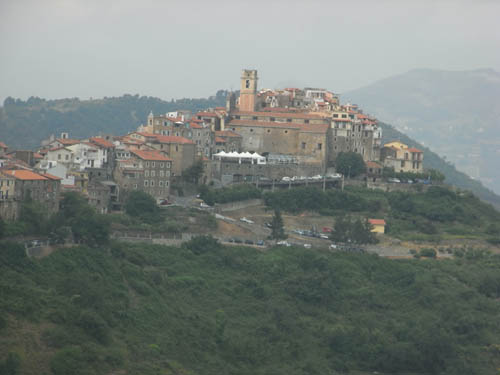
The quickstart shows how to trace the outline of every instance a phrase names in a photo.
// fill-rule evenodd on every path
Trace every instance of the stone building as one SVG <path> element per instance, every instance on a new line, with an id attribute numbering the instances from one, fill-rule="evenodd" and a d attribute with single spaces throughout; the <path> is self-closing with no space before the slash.
<path id="1" fill-rule="evenodd" d="M 241 151 L 242 147 L 242 136 L 239 134 L 231 130 L 226 130 L 222 131 L 215 131 L 215 154 L 221 151 L 230 152 L 236 151 L 237 152 Z"/>
<path id="2" fill-rule="evenodd" d="M 182 176 L 182 171 L 192 166 L 197 159 L 196 156 L 196 144 L 191 140 L 187 138 L 179 136 L 172 136 L 158 135 L 140 132 L 135 132 L 130 135 L 131 137 L 139 140 L 145 142 L 145 144 L 151 148 L 166 154 L 173 161 L 172 174 L 175 176 Z"/>
<path id="3" fill-rule="evenodd" d="M 48 174 L 42 174 L 36 173 L 30 170 L 21 169 L 15 170 L 2 170 L 0 173 L 0 183 L 1 199 L 7 201 L 11 201 L 19 203 L 29 199 L 42 203 L 46 208 L 49 213 L 57 212 L 59 207 L 59 202 L 61 187 L 61 178 Z M 12 211 L 7 215 L 9 219 L 17 219 L 19 214 L 19 205 L 18 203 Z M 6 206 L 2 205 L 0 208 Z"/>
<path id="4" fill-rule="evenodd" d="M 170 192 L 170 183 L 172 171 L 172 159 L 165 156 L 161 151 L 131 150 L 133 156 L 125 160 L 117 160 L 117 164 L 114 174 L 114 179 L 121 190 L 128 191 L 139 190 L 147 193 L 158 199 L 164 199 L 168 197 Z"/>
<path id="5" fill-rule="evenodd" d="M 392 168 L 397 172 L 408 172 L 419 173 L 423 172 L 423 151 L 415 148 L 408 147 L 407 145 L 397 141 L 396 141 L 385 144 L 381 151 L 381 159 L 384 167 Z"/>

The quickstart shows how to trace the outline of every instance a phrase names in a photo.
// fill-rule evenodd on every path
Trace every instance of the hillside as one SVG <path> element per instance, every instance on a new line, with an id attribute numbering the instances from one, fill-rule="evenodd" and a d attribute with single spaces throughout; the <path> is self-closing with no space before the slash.
<path id="1" fill-rule="evenodd" d="M 394 140 L 399 140 L 412 147 L 416 147 L 424 151 L 424 163 L 425 167 L 435 169 L 441 171 L 446 177 L 446 183 L 471 191 L 480 198 L 494 205 L 495 207 L 500 208 L 500 196 L 489 189 L 484 187 L 479 181 L 471 178 L 463 172 L 458 171 L 452 163 L 443 159 L 436 153 L 403 133 L 392 126 L 387 124 L 381 123 L 383 131 L 383 142 L 388 142 Z"/>
<path id="2" fill-rule="evenodd" d="M 190 110 L 194 112 L 211 107 L 224 106 L 226 91 L 220 90 L 216 95 L 205 99 L 181 99 L 168 102 L 157 98 L 134 95 L 126 95 L 118 97 L 89 100 L 80 100 L 76 98 L 56 100 L 46 100 L 32 97 L 26 101 L 7 98 L 0 110 L 0 139 L 12 148 L 32 149 L 40 146 L 40 141 L 47 138 L 52 134 L 58 135 L 62 132 L 68 131 L 71 137 L 82 138 L 101 133 L 114 134 L 124 134 L 135 129 L 141 124 L 145 122 L 150 110 L 157 114 L 178 110 Z"/>
<path id="3" fill-rule="evenodd" d="M 497 165 L 500 147 L 500 134 L 498 130 L 500 118 L 500 73 L 490 69 L 484 69 L 469 71 L 445 71 L 426 69 L 419 69 L 378 81 L 370 85 L 344 94 L 343 98 L 359 104 L 368 112 L 376 116 L 379 120 L 393 125 L 399 130 L 435 151 L 457 166 L 458 169 L 479 180 L 495 192 L 500 193 L 500 170 Z"/>
<path id="4" fill-rule="evenodd" d="M 43 259 L 26 259 L 23 247 L 10 243 L 1 243 L 0 262 L 0 371 L 11 374 L 142 374 L 259 374 L 288 375 L 356 373 L 443 374 L 494 374 L 499 365 L 500 330 L 497 322 L 500 311 L 500 258 L 472 250 L 458 260 L 437 261 L 432 259 L 393 261 L 371 255 L 319 252 L 302 248 L 276 248 L 266 252 L 244 247 L 224 247 L 206 237 L 179 248 L 139 244 L 135 245 L 119 243 L 99 248 L 77 247 L 62 249 Z"/>

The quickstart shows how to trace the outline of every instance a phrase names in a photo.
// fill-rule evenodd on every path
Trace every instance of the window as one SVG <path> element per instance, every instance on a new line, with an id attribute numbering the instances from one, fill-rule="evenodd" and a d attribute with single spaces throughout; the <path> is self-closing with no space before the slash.
<path id="1" fill-rule="evenodd" d="M 320 143 L 318 143 L 318 150 L 322 150 L 322 144 Z"/>
<path id="2" fill-rule="evenodd" d="M 253 129 L 250 129 L 250 132 L 253 132 Z"/>
<path id="3" fill-rule="evenodd" d="M 149 177 L 149 170 L 145 170 L 144 175 L 146 176 L 144 177 Z"/>
<path id="4" fill-rule="evenodd" d="M 408 153 L 405 153 L 405 160 L 408 160 Z"/>
<path id="5" fill-rule="evenodd" d="M 293 119 L 289 118 L 288 117 L 287 122 L 291 123 L 293 121 L 291 120 Z"/>
<path id="6" fill-rule="evenodd" d="M 348 117 L 347 116 L 346 114 L 342 114 L 342 118 L 344 119 Z"/>
<path id="7" fill-rule="evenodd" d="M 304 142 L 301 143 L 301 148 L 304 149 L 306 148 L 306 143 Z"/>
<path id="8" fill-rule="evenodd" d="M 288 132 L 288 130 L 285 130 L 284 133 L 287 134 Z"/>
<path id="9" fill-rule="evenodd" d="M 250 86 L 250 80 L 246 80 L 245 84 L 245 88 L 249 88 Z"/>
<path id="10" fill-rule="evenodd" d="M 307 118 L 305 121 L 306 124 L 309 124 L 309 120 Z"/>
<path id="11" fill-rule="evenodd" d="M 170 175 L 170 171 L 166 171 L 165 174 L 166 177 L 169 177 Z"/>
<path id="12" fill-rule="evenodd" d="M 146 167 L 149 167 L 149 162 L 147 162 L 145 163 Z"/>
<path id="13" fill-rule="evenodd" d="M 170 164 L 171 166 L 170 162 L 167 162 L 166 164 L 166 168 L 170 168 Z"/>
<path id="14" fill-rule="evenodd" d="M 401 161 L 401 168 L 404 168 L 405 166 L 405 161 L 403 161 L 405 160 Z"/>
<path id="15" fill-rule="evenodd" d="M 270 119 L 271 122 L 274 122 L 275 120 L 274 116 L 273 118 L 272 116 Z"/>
<path id="16" fill-rule="evenodd" d="M 160 170 L 159 175 L 161 177 L 165 176 L 164 175 L 164 171 L 162 170 Z"/>
<path id="17" fill-rule="evenodd" d="M 137 189 L 139 187 L 137 186 L 139 185 L 135 184 L 133 185 L 134 189 Z"/>
<path id="18" fill-rule="evenodd" d="M 269 129 L 268 128 L 267 133 L 270 133 L 272 131 Z"/>
<path id="19" fill-rule="evenodd" d="M 155 162 L 152 162 L 151 165 L 154 169 L 155 166 Z"/>
<path id="20" fill-rule="evenodd" d="M 61 154 L 58 154 L 58 160 L 61 160 Z"/>
<path id="21" fill-rule="evenodd" d="M 148 180 L 144 180 L 144 186 L 148 187 L 147 186 L 149 185 L 149 181 Z"/>
<path id="22" fill-rule="evenodd" d="M 69 159 L 69 155 L 66 154 L 65 156 L 65 160 L 68 160 Z"/>
<path id="23" fill-rule="evenodd" d="M 175 151 L 178 152 L 179 150 L 178 145 L 175 146 Z"/>
<path id="24" fill-rule="evenodd" d="M 169 181 L 165 181 L 165 187 L 168 187 L 169 185 Z"/>
<path id="25" fill-rule="evenodd" d="M 253 120 L 258 120 L 258 117 L 257 116 L 253 116 L 252 119 Z"/>
<path id="26" fill-rule="evenodd" d="M 155 172 L 153 169 L 151 172 L 151 177 L 155 177 Z"/>
<path id="27" fill-rule="evenodd" d="M 164 168 L 164 163 L 162 163 L 164 162 L 160 163 L 160 168 Z"/>
<path id="28" fill-rule="evenodd" d="M 333 114 L 333 118 L 337 118 L 340 116 L 337 114 Z"/>
<path id="29" fill-rule="evenodd" d="M 163 185 L 163 181 L 160 180 L 159 182 L 159 186 L 162 187 Z"/>
<path id="30" fill-rule="evenodd" d="M 155 183 L 154 185 L 154 180 L 151 180 L 150 182 L 150 186 L 153 187 L 154 187 Z"/>
<path id="31" fill-rule="evenodd" d="M 237 117 L 235 118 L 239 120 L 240 118 L 240 116 L 239 115 L 234 116 Z"/>

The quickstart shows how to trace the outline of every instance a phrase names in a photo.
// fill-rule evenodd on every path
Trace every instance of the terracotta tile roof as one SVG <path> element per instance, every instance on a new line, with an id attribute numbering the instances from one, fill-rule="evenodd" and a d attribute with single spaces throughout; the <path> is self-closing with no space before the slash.
<path id="1" fill-rule="evenodd" d="M 209 117 L 218 117 L 218 115 L 214 112 L 199 112 L 194 116 Z"/>
<path id="2" fill-rule="evenodd" d="M 218 143 L 226 143 L 226 140 L 223 138 L 219 137 L 215 137 L 215 142 Z"/>
<path id="3" fill-rule="evenodd" d="M 170 161 L 173 160 L 167 157 L 166 157 L 158 151 L 153 151 L 135 150 L 131 150 L 131 152 L 140 158 L 144 160 L 159 161 Z"/>
<path id="4" fill-rule="evenodd" d="M 368 222 L 373 225 L 386 225 L 386 223 L 384 219 L 368 219 Z"/>
<path id="5" fill-rule="evenodd" d="M 236 126 L 261 127 L 276 128 L 298 129 L 300 124 L 287 122 L 266 121 L 248 120 L 232 120 L 226 125 L 227 127 Z"/>
<path id="6" fill-rule="evenodd" d="M 72 145 L 80 143 L 80 140 L 72 139 L 64 138 L 66 139 L 58 138 L 57 141 L 62 144 L 65 145 Z"/>
<path id="7" fill-rule="evenodd" d="M 191 121 L 190 123 L 190 127 L 194 129 L 203 129 L 203 126 L 201 125 L 197 122 Z"/>
<path id="8" fill-rule="evenodd" d="M 62 180 L 62 178 L 53 175 L 48 173 L 41 173 L 39 174 L 51 180 Z"/>
<path id="9" fill-rule="evenodd" d="M 195 144 L 195 142 L 187 138 L 179 136 L 171 136 L 159 135 L 155 135 L 156 140 L 161 143 L 165 143 L 184 144 Z"/>
<path id="10" fill-rule="evenodd" d="M 4 143 L 0 141 L 0 148 L 8 148 L 8 146 Z"/>
<path id="11" fill-rule="evenodd" d="M 89 139 L 90 141 L 91 142 L 95 144 L 104 148 L 113 148 L 115 147 L 114 144 L 102 138 L 98 137 L 93 137 Z"/>
<path id="12" fill-rule="evenodd" d="M 43 155 L 39 153 L 35 152 L 33 155 L 34 158 L 37 159 L 43 159 Z"/>
<path id="13" fill-rule="evenodd" d="M 416 148 L 408 148 L 407 151 L 414 153 L 422 153 L 424 152 Z"/>
<path id="14" fill-rule="evenodd" d="M 231 130 L 226 130 L 222 131 L 217 131 L 215 132 L 216 136 L 223 137 L 232 137 L 239 138 L 243 137 L 239 134 Z"/>
<path id="15" fill-rule="evenodd" d="M 2 173 L 7 174 L 20 180 L 47 180 L 47 178 L 41 175 L 31 171 L 27 170 L 22 170 L 16 169 L 18 170 L 6 170 Z"/>
<path id="16" fill-rule="evenodd" d="M 352 119 L 348 118 L 333 118 L 332 121 L 337 122 L 352 122 Z"/>
<path id="17" fill-rule="evenodd" d="M 154 138 L 156 135 L 154 133 L 142 132 L 135 132 L 131 134 L 137 134 L 144 137 L 149 138 Z"/>
<path id="18" fill-rule="evenodd" d="M 320 115 L 314 114 L 299 113 L 293 112 L 289 112 L 283 113 L 270 111 L 266 112 L 245 112 L 239 111 L 230 113 L 235 116 L 237 115 L 241 115 L 245 116 L 246 115 L 266 117 L 281 117 L 285 118 L 306 119 L 324 119 L 324 117 Z"/>

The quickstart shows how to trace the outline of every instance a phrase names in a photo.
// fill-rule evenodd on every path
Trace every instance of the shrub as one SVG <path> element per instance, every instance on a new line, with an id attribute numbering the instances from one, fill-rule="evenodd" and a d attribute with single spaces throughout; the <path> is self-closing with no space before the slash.
<path id="1" fill-rule="evenodd" d="M 80 327 L 89 335 L 102 344 L 108 343 L 110 339 L 109 329 L 106 323 L 98 314 L 93 311 L 89 310 L 85 310 L 81 312 L 81 313 L 76 324 Z"/>
<path id="2" fill-rule="evenodd" d="M 424 257 L 432 258 L 436 258 L 437 253 L 436 252 L 434 249 L 430 248 L 424 248 L 420 250 L 420 255 Z"/>

